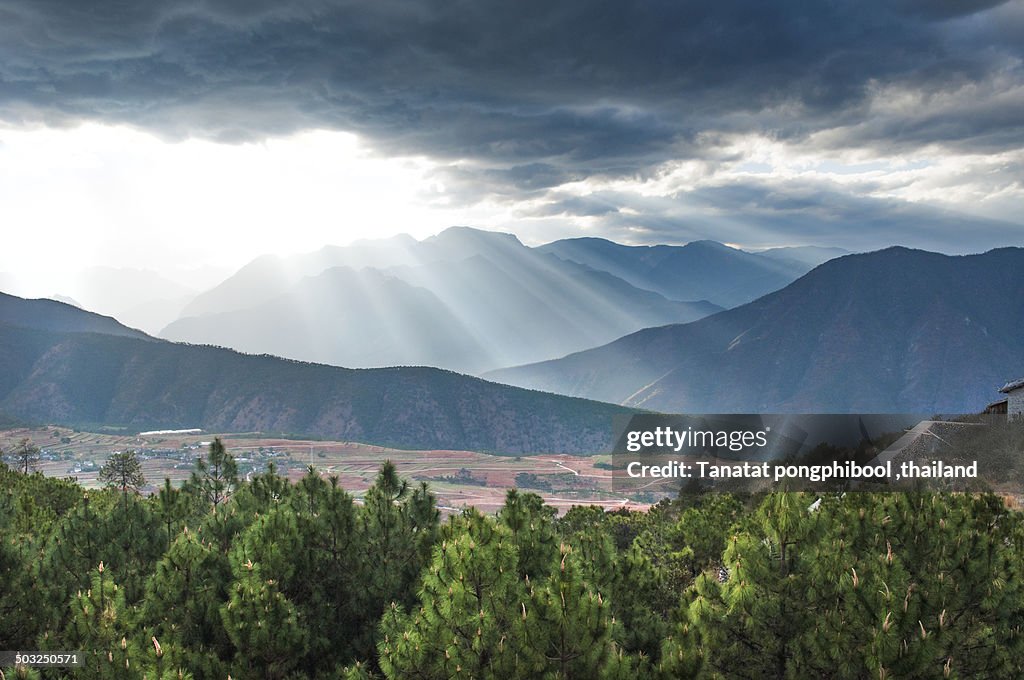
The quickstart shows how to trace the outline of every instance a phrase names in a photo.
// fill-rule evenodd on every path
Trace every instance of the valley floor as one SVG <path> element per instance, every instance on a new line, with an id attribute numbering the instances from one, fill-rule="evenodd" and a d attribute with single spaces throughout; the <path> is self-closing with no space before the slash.
<path id="1" fill-rule="evenodd" d="M 263 471 L 272 462 L 279 472 L 296 482 L 312 464 L 323 476 L 338 475 L 340 485 L 359 499 L 371 485 L 383 461 L 392 460 L 401 475 L 413 482 L 428 481 L 442 510 L 455 511 L 471 506 L 490 513 L 502 506 L 507 488 L 518 487 L 537 493 L 561 513 L 574 505 L 597 505 L 606 508 L 645 509 L 652 498 L 641 496 L 630 498 L 612 491 L 612 472 L 606 466 L 611 456 L 578 457 L 559 454 L 524 456 L 501 456 L 469 451 L 426 450 L 420 451 L 402 450 L 351 442 L 293 439 L 267 436 L 259 433 L 176 433 L 145 435 L 89 432 L 56 426 L 0 430 L 0 451 L 9 452 L 25 437 L 42 450 L 37 469 L 50 477 L 73 477 L 85 487 L 98 487 L 98 471 L 112 451 L 136 450 L 148 485 L 142 493 L 154 492 L 166 477 L 176 485 L 186 480 L 214 437 L 221 437 L 236 460 L 242 477 Z"/>

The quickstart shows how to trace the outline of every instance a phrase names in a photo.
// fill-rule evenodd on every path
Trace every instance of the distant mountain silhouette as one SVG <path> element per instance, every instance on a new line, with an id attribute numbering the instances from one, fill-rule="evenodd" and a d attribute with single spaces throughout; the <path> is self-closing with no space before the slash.
<path id="1" fill-rule="evenodd" d="M 408 237 L 357 243 L 348 248 L 329 248 L 293 258 L 261 257 L 218 286 L 194 299 L 181 318 L 160 332 L 165 339 L 218 345 L 349 367 L 376 367 L 392 365 L 429 365 L 471 373 L 559 356 L 601 344 L 644 327 L 698 319 L 721 309 L 708 302 L 680 302 L 631 285 L 611 274 L 525 247 L 514 235 L 454 227 L 420 243 Z"/>
<path id="2" fill-rule="evenodd" d="M 230 347 L 244 352 L 269 354 L 322 363 L 360 367 L 378 367 L 392 365 L 424 365 L 457 368 L 470 372 L 486 367 L 480 360 L 484 350 L 447 306 L 429 291 L 373 269 L 356 270 L 346 267 L 336 267 L 289 286 L 285 292 L 253 307 L 179 320 L 166 329 L 164 337 Z"/>
<path id="3" fill-rule="evenodd" d="M 745 305 L 693 323 L 641 330 L 602 347 L 547 362 L 494 372 L 486 376 L 506 383 L 664 411 L 691 412 L 978 412 L 1003 382 L 1024 372 L 1024 248 L 1003 248 L 980 255 L 954 257 L 896 247 L 881 251 L 832 259 L 785 288 Z"/>
<path id="4" fill-rule="evenodd" d="M 0 323 L 42 330 L 82 333 L 98 333 L 154 340 L 141 331 L 127 327 L 113 318 L 85 311 L 66 302 L 48 299 L 39 299 L 29 300 L 0 292 Z"/>
<path id="5" fill-rule="evenodd" d="M 572 238 L 558 241 L 542 246 L 538 250 L 612 274 L 637 287 L 657 292 L 670 299 L 681 300 L 706 300 L 722 307 L 734 307 L 781 288 L 805 273 L 813 266 L 795 258 L 783 259 L 748 253 L 713 241 L 696 241 L 683 246 L 656 245 L 652 246 L 627 246 L 598 238 Z"/>
<path id="6" fill-rule="evenodd" d="M 434 368 L 345 369 L 240 353 L 225 349 L 157 341 L 106 318 L 51 301 L 28 300 L 0 295 L 0 423 L 12 417 L 25 421 L 85 426 L 100 425 L 147 429 L 199 427 L 214 431 L 255 431 L 296 434 L 418 449 L 464 449 L 513 453 L 540 452 L 592 453 L 608 449 L 613 416 L 629 412 L 621 407 L 508 387 Z"/>
<path id="7" fill-rule="evenodd" d="M 835 258 L 850 254 L 851 252 L 842 248 L 811 246 L 791 246 L 766 249 L 755 254 L 762 256 L 795 263 L 804 266 L 813 267 Z"/>
<path id="8" fill-rule="evenodd" d="M 71 296 L 76 306 L 105 315 L 113 316 L 126 325 L 152 333 L 156 333 L 179 316 L 182 309 L 198 291 L 173 281 L 155 271 L 128 267 L 112 267 L 94 266 L 58 279 L 59 293 Z"/>
<path id="9" fill-rule="evenodd" d="M 55 301 L 64 303 L 80 309 L 84 309 L 84 306 L 79 302 L 73 298 L 64 295 L 58 294 L 54 294 L 49 296 L 44 299 L 49 299 Z"/>

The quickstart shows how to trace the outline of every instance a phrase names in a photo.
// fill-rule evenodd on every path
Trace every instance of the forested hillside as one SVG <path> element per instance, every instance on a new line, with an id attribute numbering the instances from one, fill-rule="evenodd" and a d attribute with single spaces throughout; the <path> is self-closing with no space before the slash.
<path id="1" fill-rule="evenodd" d="M 451 449 L 508 453 L 551 452 L 596 453 L 610 448 L 612 417 L 633 412 L 622 407 L 513 388 L 434 368 L 413 367 L 355 370 L 238 353 L 227 349 L 121 337 L 97 333 L 59 333 L 0 323 L 0 418 L 52 423 L 123 426 L 140 430 L 200 427 L 209 430 L 300 434 L 413 449 Z"/>
<path id="2" fill-rule="evenodd" d="M 410 486 L 386 463 L 363 499 L 312 472 L 292 486 L 271 469 L 243 483 L 236 478 L 232 456 L 216 440 L 186 486 L 138 497 L 130 454 L 110 459 L 107 490 L 87 492 L 75 483 L 0 469 L 0 648 L 83 651 L 86 657 L 75 678 L 658 678 L 1014 678 L 1024 672 L 1022 636 L 1024 521 L 995 496 L 857 493 L 820 497 L 789 492 L 756 497 L 684 495 L 642 514 L 578 506 L 560 518 L 535 495 L 512 490 L 496 517 L 468 511 L 442 518 L 427 485 Z M 6 677 L 41 677 L 7 669 Z"/>

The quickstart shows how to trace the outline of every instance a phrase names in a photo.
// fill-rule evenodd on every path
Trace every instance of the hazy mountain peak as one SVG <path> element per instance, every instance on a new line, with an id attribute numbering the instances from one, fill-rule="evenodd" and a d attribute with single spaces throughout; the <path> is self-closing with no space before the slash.
<path id="1" fill-rule="evenodd" d="M 601 344 L 641 328 L 697 319 L 720 310 L 720 306 L 704 301 L 671 300 L 658 293 L 634 286 L 614 274 L 525 246 L 512 234 L 454 226 L 424 241 L 376 241 L 323 250 L 313 255 L 291 257 L 261 273 L 255 261 L 219 287 L 197 298 L 182 317 L 165 327 L 160 335 L 168 339 L 212 344 L 352 367 L 418 363 L 472 372 L 554 357 Z M 350 272 L 320 275 L 342 266 Z"/>
<path id="2" fill-rule="evenodd" d="M 490 374 L 511 384 L 668 411 L 693 412 L 969 412 L 983 408 L 1000 383 L 1019 373 L 1024 341 L 1018 330 L 1024 326 L 1024 248 L 1003 248 L 979 255 L 953 256 L 902 247 L 893 247 L 868 253 L 848 255 L 828 261 L 785 288 L 750 303 L 695 322 L 642 330 L 604 346 L 557 360 Z"/>
<path id="3" fill-rule="evenodd" d="M 612 274 L 639 288 L 656 292 L 672 300 L 707 300 L 721 307 L 734 307 L 781 288 L 809 270 L 812 265 L 786 260 L 778 260 L 742 251 L 712 240 L 697 240 L 682 246 L 661 245 L 647 246 L 628 246 L 597 238 L 577 238 L 557 241 L 541 246 L 538 250 Z"/>
<path id="4" fill-rule="evenodd" d="M 84 309 L 83 305 L 71 297 L 58 294 L 53 294 L 44 299 L 48 299 L 67 304 L 80 309 Z"/>
<path id="5" fill-rule="evenodd" d="M 87 311 L 66 302 L 49 299 L 27 299 L 0 292 L 0 323 L 32 329 L 73 333 L 96 333 L 132 337 L 140 339 L 152 340 L 154 339 L 142 332 L 123 325 L 113 318 Z"/>
<path id="6" fill-rule="evenodd" d="M 770 258 L 792 262 L 801 263 L 807 266 L 813 267 L 835 258 L 851 254 L 851 251 L 842 248 L 807 245 L 808 246 L 787 246 L 771 248 L 754 252 L 754 254 Z"/>
<path id="7" fill-rule="evenodd" d="M 682 247 L 701 248 L 719 251 L 732 251 L 741 252 L 737 249 L 726 245 L 720 242 L 708 239 L 700 239 L 688 243 Z"/>
<path id="8" fill-rule="evenodd" d="M 438 244 L 450 247 L 456 244 L 472 245 L 496 245 L 526 247 L 521 243 L 518 237 L 511 233 L 486 230 L 465 226 L 451 226 L 434 236 L 424 239 L 423 243 Z"/>

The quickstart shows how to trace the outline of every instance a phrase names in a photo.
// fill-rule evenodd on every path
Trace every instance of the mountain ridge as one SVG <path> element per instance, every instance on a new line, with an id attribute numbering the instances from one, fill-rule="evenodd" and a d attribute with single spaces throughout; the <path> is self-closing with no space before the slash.
<path id="1" fill-rule="evenodd" d="M 663 411 L 720 412 L 742 411 L 763 412 L 950 412 L 979 410 L 987 402 L 996 382 L 1023 369 L 1024 343 L 1016 331 L 1024 322 L 1024 248 L 1001 248 L 980 255 L 948 256 L 899 246 L 864 254 L 850 255 L 826 262 L 788 286 L 745 305 L 687 324 L 676 324 L 638 331 L 607 345 L 546 362 L 487 373 L 488 378 L 512 384 Z"/>
<path id="2" fill-rule="evenodd" d="M 704 299 L 727 309 L 743 304 L 788 284 L 811 268 L 808 264 L 749 253 L 706 238 L 681 245 L 628 246 L 594 236 L 556 241 L 539 247 L 540 251 L 606 271 L 640 288 L 657 292 L 670 299 Z"/>
<path id="3" fill-rule="evenodd" d="M 248 355 L 224 348 L 183 344 L 119 334 L 59 331 L 16 325 L 0 318 L 0 413 L 27 421 L 76 425 L 126 426 L 141 429 L 172 429 L 199 427 L 207 430 L 281 432 L 411 449 L 458 449 L 508 453 L 598 453 L 610 448 L 613 417 L 634 412 L 628 408 L 514 388 L 430 367 L 396 367 L 380 369 L 346 369 L 261 355 Z"/>
<path id="4" fill-rule="evenodd" d="M 0 322 L 32 329 L 71 332 L 83 332 L 125 336 L 152 341 L 159 340 L 139 330 L 126 326 L 113 317 L 90 312 L 66 302 L 47 298 L 28 299 L 0 292 Z"/>
<path id="5" fill-rule="evenodd" d="M 293 259 L 257 258 L 216 289 L 194 301 L 192 310 L 207 310 L 198 316 L 182 317 L 159 333 L 168 340 L 208 343 L 349 367 L 374 367 L 423 363 L 471 374 L 505 366 L 535 361 L 602 344 L 641 327 L 698 319 L 721 309 L 706 301 L 688 302 L 668 299 L 658 293 L 635 287 L 610 273 L 526 247 L 513 235 L 456 227 L 419 242 L 392 239 L 358 245 L 355 250 L 325 249 Z M 332 287 L 310 284 L 311 277 L 324 280 L 332 262 L 352 270 L 347 280 Z M 368 252 L 381 259 L 396 248 L 393 267 L 363 267 L 362 254 Z M 316 349 L 303 335 L 318 339 Z"/>

